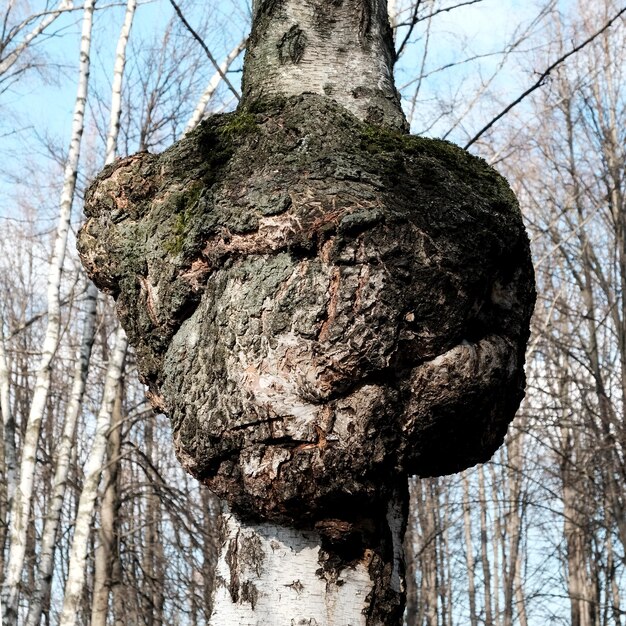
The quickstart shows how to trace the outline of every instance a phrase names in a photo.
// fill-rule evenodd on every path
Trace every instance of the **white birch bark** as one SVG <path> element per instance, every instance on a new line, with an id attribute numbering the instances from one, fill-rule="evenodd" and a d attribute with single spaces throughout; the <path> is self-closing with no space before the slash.
<path id="1" fill-rule="evenodd" d="M 209 622 L 209 626 L 289 626 L 296 624 L 323 626 L 364 626 L 375 622 L 368 620 L 367 611 L 375 583 L 367 569 L 374 553 L 366 549 L 362 558 L 332 576 L 324 575 L 321 537 L 317 532 L 301 530 L 269 523 L 252 524 L 242 522 L 225 508 L 222 519 L 224 537 L 220 547 L 213 599 L 213 612 Z M 387 517 L 388 526 L 393 538 L 394 552 L 391 588 L 398 592 L 404 588 L 402 543 L 405 521 L 402 507 L 389 506 Z M 376 626 L 384 626 L 383 622 L 376 621 Z"/>
<path id="2" fill-rule="evenodd" d="M 61 439 L 58 445 L 53 491 L 44 525 L 35 593 L 30 603 L 26 626 L 39 626 L 45 605 L 47 605 L 52 581 L 57 533 L 61 515 L 75 438 L 76 425 L 82 408 L 85 387 L 95 332 L 97 293 L 96 287 L 90 282 L 87 291 L 81 344 L 75 368 L 71 394 L 66 413 Z"/>
<path id="3" fill-rule="evenodd" d="M 308 93 L 323 95 L 339 103 L 360 119 L 375 123 L 405 129 L 407 125 L 393 81 L 393 67 L 395 56 L 386 0 L 346 0 L 326 4 L 322 15 L 315 5 L 297 0 L 283 0 L 278 11 L 277 4 L 255 0 L 253 4 L 253 28 L 249 39 L 243 75 L 242 104 L 273 96 L 292 96 Z M 256 19 L 264 11 L 267 19 Z"/>
<path id="4" fill-rule="evenodd" d="M 389 21 L 391 26 L 394 31 L 394 40 L 395 38 L 395 29 L 397 26 L 398 16 L 399 12 L 398 1 L 396 0 L 388 0 L 388 11 Z"/>
<path id="5" fill-rule="evenodd" d="M 4 443 L 4 458 L 6 482 L 7 506 L 7 511 L 10 512 L 17 479 L 17 457 L 15 441 L 15 423 L 10 401 L 10 369 L 6 354 L 3 319 L 0 319 L 0 409 L 2 413 L 3 421 Z M 7 518 L 6 523 L 10 522 Z"/>
<path id="6" fill-rule="evenodd" d="M 504 558 L 504 551 L 502 537 L 503 539 L 503 532 L 502 515 L 500 503 L 499 486 L 500 482 L 496 473 L 494 464 L 489 465 L 491 484 L 491 492 L 493 512 L 493 531 L 491 545 L 491 549 L 493 569 L 493 583 L 492 588 L 499 591 L 493 594 L 493 614 L 495 618 L 492 625 L 499 626 L 500 621 L 500 563 Z M 504 466 L 505 462 L 500 451 L 500 465 Z M 482 548 L 482 536 L 481 538 L 481 550 Z M 484 465 L 479 467 L 483 469 Z"/>
<path id="7" fill-rule="evenodd" d="M 108 481 L 102 501 L 101 518 L 101 527 L 98 534 L 99 543 L 96 549 L 91 624 L 100 626 L 106 623 L 108 601 L 110 589 L 111 561 L 114 549 L 115 527 L 115 517 L 117 494 L 117 467 L 120 444 L 119 424 L 114 424 L 114 430 L 109 436 L 109 455 L 109 469 L 106 473 Z M 122 86 L 126 60 L 126 50 L 137 5 L 137 0 L 127 0 L 124 19 L 117 42 L 113 75 L 109 125 L 106 144 L 105 165 L 112 163 L 116 156 L 122 106 Z M 119 421 L 121 413 L 121 397 L 119 393 L 113 411 L 114 418 Z"/>
<path id="8" fill-rule="evenodd" d="M 137 0 L 127 0 L 125 15 L 117 44 L 112 85 L 112 94 L 109 125 L 106 147 L 105 164 L 110 164 L 115 159 L 118 139 L 121 113 L 122 83 L 126 60 L 126 48 L 137 4 Z"/>
<path id="9" fill-rule="evenodd" d="M 84 124 L 84 114 L 88 88 L 91 34 L 95 0 L 85 0 L 84 6 L 80 52 L 79 79 L 74 111 L 70 147 L 64 173 L 64 182 L 60 200 L 60 212 L 48 277 L 47 299 L 48 303 L 48 321 L 30 409 L 23 440 L 19 482 L 15 494 L 13 505 L 9 557 L 4 587 L 5 599 L 5 611 L 8 623 L 16 619 L 20 582 L 24 560 L 34 481 L 36 455 L 49 387 L 52 361 L 58 345 L 60 329 L 60 285 L 65 255 Z"/>
<path id="10" fill-rule="evenodd" d="M 480 502 L 480 524 L 481 546 L 481 559 L 483 572 L 485 615 L 485 626 L 493 626 L 492 597 L 491 574 L 491 567 L 489 562 L 488 549 L 488 544 L 489 538 L 488 534 L 487 513 L 487 506 L 484 471 L 484 467 L 482 464 L 478 469 L 479 500 Z"/>
<path id="11" fill-rule="evenodd" d="M 73 0 L 61 0 L 55 10 L 46 14 L 42 20 L 27 34 L 22 42 L 3 59 L 0 60 L 0 76 L 5 73 L 16 63 L 20 56 L 31 43 L 35 39 L 42 34 L 45 29 L 57 19 L 60 14 L 68 10 L 73 9 Z"/>
<path id="12" fill-rule="evenodd" d="M 209 102 L 222 80 L 222 75 L 226 74 L 232 64 L 245 48 L 247 39 L 242 39 L 227 56 L 219 68 L 220 71 L 215 71 L 197 104 L 195 109 L 188 122 L 184 132 L 186 133 L 193 129 L 202 119 L 207 106 Z"/>
<path id="13" fill-rule="evenodd" d="M 84 586 L 87 555 L 91 525 L 98 489 L 106 454 L 107 441 L 113 413 L 115 398 L 122 374 L 123 365 L 127 349 L 127 341 L 124 331 L 120 327 L 117 332 L 115 346 L 110 356 L 101 408 L 98 414 L 94 439 L 85 468 L 85 477 L 79 501 L 70 553 L 70 558 L 62 612 L 60 617 L 59 626 L 74 626 L 77 619 Z"/>
<path id="14" fill-rule="evenodd" d="M 52 580 L 56 534 L 60 518 L 66 487 L 76 423 L 81 410 L 92 345 L 94 340 L 97 291 L 94 285 L 90 283 L 87 293 L 87 304 L 82 342 L 76 367 L 71 397 L 66 416 L 62 438 L 59 448 L 55 476 L 53 499 L 45 522 L 42 540 L 41 556 L 38 573 L 37 588 L 29 609 L 27 620 L 27 626 L 37 626 L 40 622 L 42 613 L 48 597 Z M 119 121 L 121 110 L 121 87 L 125 61 L 125 50 L 136 6 L 136 0 L 129 0 L 117 47 L 113 81 L 111 110 L 105 160 L 107 164 L 114 160 L 119 130 Z"/>
<path id="15" fill-rule="evenodd" d="M 466 472 L 462 477 L 463 487 L 463 509 L 464 531 L 464 537 L 466 549 L 466 561 L 468 577 L 468 592 L 470 615 L 470 622 L 471 626 L 477 626 L 476 599 L 476 589 L 474 571 L 475 566 L 474 553 L 474 548 L 472 536 L 471 511 L 469 501 L 469 479 Z"/>

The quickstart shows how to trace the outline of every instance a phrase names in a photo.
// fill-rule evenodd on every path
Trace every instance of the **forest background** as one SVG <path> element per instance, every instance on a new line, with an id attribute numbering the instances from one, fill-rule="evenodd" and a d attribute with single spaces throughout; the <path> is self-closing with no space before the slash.
<path id="1" fill-rule="evenodd" d="M 0 402 L 4 442 L 0 450 L 0 564 L 4 605 L 11 605 L 24 624 L 205 624 L 210 613 L 218 506 L 213 497 L 180 469 L 171 448 L 168 420 L 150 410 L 135 371 L 133 355 L 120 339 L 111 302 L 90 290 L 74 249 L 85 188 L 107 161 L 139 150 L 162 151 L 206 115 L 235 108 L 251 7 L 244 0 L 45 1 L 3 0 L 0 15 Z M 626 200 L 626 6 L 614 0 L 394 0 L 389 6 L 397 49 L 396 80 L 413 133 L 444 138 L 468 147 L 506 175 L 518 197 L 531 239 L 537 276 L 538 299 L 527 360 L 528 393 L 504 445 L 489 463 L 451 477 L 412 479 L 410 521 L 406 539 L 409 580 L 408 626 L 571 624 L 575 626 L 621 626 L 626 620 Z M 483 130 L 515 101 L 520 103 Z"/>

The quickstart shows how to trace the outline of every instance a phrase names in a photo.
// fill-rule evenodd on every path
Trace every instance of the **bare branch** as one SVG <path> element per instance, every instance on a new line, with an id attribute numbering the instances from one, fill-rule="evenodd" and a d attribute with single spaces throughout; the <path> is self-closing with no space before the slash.
<path id="1" fill-rule="evenodd" d="M 69 0 L 62 0 L 54 11 L 46 13 L 42 13 L 45 17 L 24 39 L 16 48 L 7 55 L 4 59 L 0 60 L 0 75 L 6 72 L 17 60 L 22 53 L 34 39 L 40 35 L 62 12 L 73 9 L 73 3 Z M 18 31 L 26 25 L 23 24 L 18 27 Z"/>
<path id="2" fill-rule="evenodd" d="M 212 64 L 225 83 L 239 102 L 240 98 L 240 95 L 236 89 L 232 84 L 214 57 L 205 43 L 195 30 L 192 27 L 186 19 L 179 6 L 174 0 L 169 0 L 175 11 L 187 29 L 194 38 L 201 46 Z"/>
<path id="3" fill-rule="evenodd" d="M 525 99 L 529 95 L 544 84 L 547 77 L 560 65 L 571 56 L 584 48 L 606 30 L 626 12 L 626 5 L 601 28 L 581 43 L 570 50 L 555 61 L 542 72 L 537 81 L 526 90 L 505 108 L 476 134 L 463 148 L 467 149 L 472 145 L 486 132 L 511 110 Z"/>
<path id="4" fill-rule="evenodd" d="M 413 12 L 411 19 L 403 23 L 399 23 L 394 26 L 396 29 L 407 25 L 409 29 L 402 41 L 396 52 L 396 60 L 401 56 L 416 25 L 426 19 L 430 19 L 442 13 L 451 11 L 457 8 L 482 2 L 484 0 L 468 0 L 452 6 L 441 8 L 423 17 L 418 17 L 418 12 L 421 5 L 421 0 L 416 0 L 416 4 L 414 5 Z"/>
<path id="5" fill-rule="evenodd" d="M 187 132 L 196 126 L 201 120 L 207 105 L 207 104 L 215 92 L 221 81 L 221 76 L 226 73 L 231 65 L 246 47 L 247 39 L 245 38 L 238 43 L 228 55 L 220 67 L 221 72 L 217 72 L 212 76 L 191 117 L 186 127 L 185 132 Z"/>

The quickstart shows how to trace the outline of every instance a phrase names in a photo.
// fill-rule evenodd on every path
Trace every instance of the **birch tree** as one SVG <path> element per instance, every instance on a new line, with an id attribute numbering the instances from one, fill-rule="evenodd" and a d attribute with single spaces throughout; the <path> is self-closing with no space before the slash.
<path id="1" fill-rule="evenodd" d="M 74 624 L 78 613 L 78 603 L 81 597 L 84 583 L 88 541 L 103 463 L 107 456 L 107 444 L 122 376 L 122 369 L 127 349 L 127 340 L 121 328 L 117 334 L 107 373 L 102 405 L 96 425 L 96 433 L 86 466 L 85 476 L 77 513 L 60 624 L 64 626 Z M 109 130 L 107 136 L 105 161 L 108 165 L 114 161 L 120 124 L 122 83 L 126 58 L 126 48 L 137 5 L 136 0 L 128 0 L 125 15 L 118 42 L 113 77 Z M 98 586 L 92 613 L 92 623 L 96 624 L 106 620 L 108 601 L 108 590 L 102 577 L 108 573 L 109 555 L 104 547 L 96 553 L 99 558 L 96 581 Z M 105 540 L 109 546 L 113 532 L 113 495 L 114 480 L 105 493 L 104 505 L 108 504 L 105 513 Z M 115 439 L 119 441 L 119 423 L 114 432 Z M 110 458 L 110 463 L 117 464 L 118 458 Z M 114 446 L 114 453 L 119 453 L 119 446 Z M 118 398 L 118 415 L 121 410 Z"/>
<path id="2" fill-rule="evenodd" d="M 96 423 L 96 431 L 85 469 L 85 476 L 79 501 L 70 556 L 68 575 L 65 586 L 63 607 L 59 622 L 59 626 L 73 626 L 77 620 L 84 585 L 86 561 L 93 513 L 106 452 L 107 443 L 115 401 L 123 370 L 123 364 L 126 357 L 127 341 L 124 331 L 120 328 L 116 335 L 115 344 L 111 354 L 106 379 L 102 404 Z"/>
<path id="3" fill-rule="evenodd" d="M 42 534 L 36 588 L 30 603 L 26 624 L 30 626 L 38 626 L 48 603 L 53 574 L 55 550 L 72 455 L 72 449 L 75 442 L 77 422 L 82 408 L 84 392 L 95 334 L 97 292 L 90 282 L 86 295 L 82 339 L 75 369 L 70 399 L 66 412 L 62 436 L 58 449 L 54 479 L 53 495 L 51 499 Z"/>
<path id="4" fill-rule="evenodd" d="M 356 0 L 332 7 L 332 16 L 294 3 L 256 2 L 244 69 L 242 102 L 236 114 L 211 118 L 161 156 L 139 153 L 104 171 L 86 195 L 87 221 L 78 239 L 82 261 L 97 285 L 115 296 L 120 319 L 129 334 L 153 406 L 171 416 L 177 453 L 186 469 L 211 487 L 224 501 L 224 541 L 219 555 L 211 623 L 287 624 L 302 620 L 323 624 L 400 624 L 404 607 L 402 537 L 406 521 L 407 473 L 439 474 L 454 471 L 488 457 L 499 444 L 523 394 L 523 351 L 534 296 L 528 246 L 516 203 L 505 182 L 483 164 L 447 145 L 408 136 L 391 71 L 394 55 L 385 2 Z M 448 217 L 424 221 L 412 211 L 413 199 L 425 193 L 448 207 Z M 462 287 L 452 289 L 416 242 L 434 238 L 444 257 L 431 252 Z M 458 239 L 458 218 L 467 211 L 480 226 Z M 467 171 L 485 181 L 468 202 Z M 389 179 L 389 163 L 407 169 L 402 179 Z M 455 441 L 449 456 L 441 457 L 442 439 Z M 483 297 L 493 289 L 501 290 L 497 305 Z M 498 205 L 499 219 L 493 223 L 485 207 Z M 444 308 L 420 309 L 425 301 L 447 303 Z M 502 274 L 504 253 L 515 268 Z M 466 412 L 474 413 L 476 422 L 467 427 Z M 424 184 L 425 163 L 433 168 Z M 435 184 L 444 177 L 453 187 Z"/>
<path id="5" fill-rule="evenodd" d="M 185 129 L 185 133 L 192 129 L 200 122 L 204 115 L 208 104 L 222 80 L 222 76 L 226 74 L 233 63 L 240 55 L 245 48 L 246 43 L 246 39 L 242 39 L 231 51 L 220 66 L 218 71 L 215 72 L 209 81 L 190 118 Z"/>
<path id="6" fill-rule="evenodd" d="M 621 208 L 623 204 L 623 23 L 620 20 L 552 74 L 542 87 L 488 131 L 489 143 L 483 140 L 472 146 L 509 175 L 530 225 L 541 295 L 529 360 L 529 394 L 507 445 L 490 464 L 468 471 L 461 479 L 412 481 L 406 560 L 407 624 L 593 623 L 593 626 L 623 626 L 624 546 L 620 537 L 623 503 Z M 196 413 L 219 424 L 206 439 L 183 418 L 176 437 L 186 437 L 194 459 L 229 437 L 222 415 L 236 414 L 243 447 L 273 446 L 292 440 L 286 462 L 276 462 L 276 476 L 261 496 L 268 500 L 284 486 L 279 477 L 290 471 L 293 456 L 318 455 L 326 459 L 346 442 L 336 424 L 313 418 L 306 431 L 310 405 L 327 407 L 315 394 L 318 369 L 300 373 L 289 390 L 297 400 L 298 416 L 285 417 L 287 400 L 277 409 L 268 400 L 283 392 L 275 372 L 290 371 L 300 349 L 296 341 L 307 327 L 318 350 L 308 361 L 314 364 L 351 313 L 362 316 L 377 275 L 341 243 L 373 237 L 344 221 L 346 205 L 352 215 L 369 207 L 357 190 L 367 169 L 344 156 L 355 139 L 369 152 L 389 159 L 379 185 L 402 189 L 404 158 L 395 158 L 388 146 L 398 135 L 380 134 L 371 119 L 342 136 L 341 128 L 327 131 L 326 116 L 315 125 L 280 115 L 280 97 L 245 104 L 218 127 L 210 112 L 227 107 L 213 67 L 201 71 L 198 61 L 203 55 L 200 44 L 182 28 L 174 14 L 161 30 L 136 31 L 128 48 L 119 147 L 122 154 L 137 148 L 157 151 L 181 134 L 196 106 L 189 142 L 200 136 L 198 162 L 216 157 L 217 168 L 238 168 L 244 159 L 232 157 L 230 138 L 250 146 L 279 131 L 276 153 L 301 162 L 313 180 L 333 180 L 333 186 L 318 194 L 311 181 L 294 184 L 284 176 L 272 189 L 255 186 L 285 171 L 263 151 L 263 167 L 250 169 L 221 197 L 223 178 L 211 185 L 213 174 L 196 176 L 188 161 L 180 169 L 189 175 L 179 179 L 170 196 L 157 176 L 167 207 L 150 225 L 131 233 L 133 242 L 143 242 L 147 232 L 162 230 L 167 263 L 145 254 L 147 270 L 138 263 L 122 282 L 138 280 L 137 294 L 125 295 L 109 284 L 121 310 L 136 302 L 147 304 L 141 332 L 150 343 L 173 332 L 180 335 L 166 362 L 202 361 L 204 369 L 220 372 L 219 359 L 235 352 L 242 361 L 212 385 L 224 390 L 205 404 L 217 412 L 205 414 L 199 400 Z M 143 393 L 134 375 L 134 353 L 130 351 L 124 377 L 120 454 L 113 453 L 116 491 L 104 488 L 95 506 L 78 621 L 106 617 L 102 607 L 109 604 L 110 614 L 105 618 L 121 626 L 125 622 L 208 624 L 211 605 L 216 597 L 222 613 L 238 592 L 238 604 L 251 605 L 255 590 L 263 597 L 263 584 L 254 568 L 238 559 L 239 584 L 231 575 L 233 559 L 222 559 L 213 598 L 213 565 L 217 557 L 213 499 L 174 469 L 167 454 L 168 421 L 144 407 Z M 507 101 L 506 90 L 492 70 L 497 69 L 508 83 L 532 84 L 550 63 L 587 38 L 622 9 L 618 2 L 582 3 L 569 15 L 569 2 L 540 23 L 545 30 L 533 34 L 521 27 L 510 41 L 489 51 L 484 71 L 462 69 L 480 67 L 480 34 L 464 47 L 458 31 L 452 62 L 438 65 L 444 34 L 439 17 L 458 10 L 482 16 L 487 3 L 437 1 L 388 3 L 395 22 L 395 59 L 407 113 L 419 127 L 458 138 L 473 135 Z M 59 479 L 51 475 L 56 461 L 66 457 L 86 302 L 68 252 L 63 274 L 61 340 L 56 352 L 39 442 L 19 611 L 36 609 L 40 592 L 28 593 L 47 562 L 53 574 L 53 590 L 59 590 L 67 572 L 72 523 L 94 414 L 98 414 L 111 326 L 106 306 L 100 324 L 73 444 L 56 540 L 46 519 L 57 509 Z M 20 173 L 29 189 L 13 191 L 23 229 L 0 214 L 5 363 L 3 418 L 14 417 L 18 460 L 47 322 L 45 296 L 38 287 L 40 260 L 49 254 L 46 192 L 54 183 L 42 172 Z M 242 307 L 247 312 L 238 317 L 236 290 L 254 291 L 245 287 L 248 278 L 276 272 L 276 251 L 285 253 L 280 261 L 308 259 L 308 287 L 296 287 L 297 276 L 282 287 L 286 290 L 280 305 L 268 294 L 259 309 Z M 192 4 L 183 9 L 237 87 L 238 61 L 224 65 L 242 39 L 242 33 L 220 33 L 220 52 L 212 50 L 218 44 L 211 28 L 229 17 L 224 4 L 199 21 Z M 45 36 L 55 27 L 56 40 L 73 18 L 62 11 L 50 27 L 38 34 L 4 75 L 9 86 L 26 71 L 54 63 L 53 39 Z M 90 81 L 90 110 L 94 112 L 96 135 L 90 136 L 91 153 L 83 150 L 79 181 L 90 179 L 95 167 L 100 167 L 110 122 L 108 81 L 99 95 Z M 233 535 L 221 552 L 245 555 L 253 530 L 294 527 L 256 514 L 253 506 L 231 505 L 226 520 L 239 525 L 239 541 Z M 294 24 L 307 38 L 286 36 L 285 68 L 305 72 L 315 38 L 300 18 L 277 30 L 275 49 Z M 275 457 L 259 454 L 242 471 L 239 443 L 225 445 L 222 477 L 232 469 L 234 490 L 238 475 L 250 483 L 265 473 Z M 336 415 L 352 388 L 346 372 L 362 387 L 355 357 L 353 368 L 341 370 L 343 352 L 322 379 Z M 308 311 L 319 290 L 328 299 L 334 283 L 313 271 L 328 271 L 340 250 L 335 311 L 291 322 L 289 303 Z M 352 548 L 353 530 L 329 537 L 328 525 L 315 526 L 323 517 L 314 500 L 310 517 L 295 528 L 324 543 Z M 229 287 L 216 305 L 202 307 L 203 316 L 225 307 L 228 311 L 209 330 L 193 331 L 206 291 Z M 164 303 L 181 304 L 185 286 L 169 290 L 154 277 L 177 273 L 194 282 L 172 325 Z M 382 374 L 373 365 L 366 383 L 380 387 L 408 362 L 394 352 Z M 113 558 L 101 558 L 102 521 L 108 516 L 114 530 Z M 156 373 L 151 390 L 170 415 L 175 379 L 172 375 L 165 394 Z M 195 335 L 223 334 L 230 338 L 213 351 L 193 347 Z M 298 598 L 314 587 L 299 573 L 281 589 Z M 61 597 L 43 598 L 43 620 L 56 625 Z M 259 367 L 247 351 L 254 332 L 259 343 L 268 342 Z M 198 191 L 203 218 L 195 222 L 193 181 L 208 181 L 209 189 Z M 248 193 L 250 210 L 230 221 L 223 216 Z M 24 24 L 9 45 L 15 46 L 48 12 Z M 337 498 L 355 511 L 363 511 L 354 491 Z M 289 345 L 278 344 L 281 320 L 293 329 Z M 368 431 L 381 450 L 389 435 L 382 427 Z M 140 343 L 140 367 L 159 367 Z M 50 139 L 44 147 L 58 163 L 62 152 Z M 419 311 L 410 332 L 418 332 L 421 341 L 432 327 L 419 327 Z M 282 196 L 295 207 L 271 215 Z M 351 350 L 359 341 L 368 342 L 367 330 L 351 335 Z M 217 465 L 210 462 L 200 480 L 210 483 Z M 381 330 L 385 325 L 371 314 L 363 324 Z M 341 300 L 343 286 L 354 285 L 352 301 Z M 512 79 L 505 71 L 517 58 L 521 69 Z M 245 247 L 254 239 L 271 241 L 264 249 Z M 289 56 L 304 41 L 304 51 L 298 64 Z M 298 238 L 271 240 L 281 232 L 297 231 Z M 250 395 L 239 404 L 229 404 L 241 389 Z M 8 491 L 1 492 L 0 514 L 4 520 Z M 115 565 L 108 585 L 101 564 Z M 322 461 L 307 472 L 320 481 Z M 162 172 L 175 149 L 158 158 Z M 352 196 L 336 194 L 347 179 Z M 145 190 L 123 188 L 135 201 Z M 20 168 L 28 166 L 28 154 L 20 152 Z M 14 19 L 21 2 L 8 2 Z M 252 443 L 246 433 L 265 428 Z M 312 115 L 313 97 L 300 117 Z M 113 220 L 124 220 L 113 201 Z M 474 328 L 464 337 L 471 344 L 478 331 Z M 322 451 L 316 424 L 326 435 Z M 103 22 L 109 15 L 108 5 L 100 5 Z M 402 354 L 410 354 L 412 344 L 402 343 Z M 145 203 L 128 220 L 140 219 Z M 284 107 L 303 104 L 294 96 Z M 395 275 L 416 270 L 393 267 Z M 333 519 L 345 522 L 336 505 Z M 435 178 L 428 160 L 421 167 Z M 207 107 L 198 98 L 211 95 Z"/>
<path id="7" fill-rule="evenodd" d="M 63 189 L 60 200 L 60 210 L 53 252 L 49 267 L 47 296 L 48 302 L 46 333 L 22 446 L 19 481 L 15 494 L 11 515 L 10 548 L 4 590 L 6 619 L 10 624 L 17 619 L 17 608 L 31 509 L 36 458 L 41 426 L 48 394 L 53 358 L 58 345 L 60 328 L 60 288 L 77 173 L 84 122 L 84 117 L 88 86 L 90 59 L 91 32 L 94 8 L 94 0 L 86 0 L 84 6 L 80 52 L 78 88 L 75 104 L 69 152 L 65 168 Z"/>

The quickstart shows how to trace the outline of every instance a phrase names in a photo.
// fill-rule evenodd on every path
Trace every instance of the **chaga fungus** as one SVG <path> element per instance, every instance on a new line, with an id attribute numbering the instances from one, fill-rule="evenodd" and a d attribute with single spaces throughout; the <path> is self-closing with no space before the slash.
<path id="1" fill-rule="evenodd" d="M 505 180 L 483 161 L 446 142 L 413 137 L 397 130 L 367 124 L 322 95 L 307 94 L 264 101 L 234 113 L 211 117 L 160 156 L 141 152 L 107 167 L 89 189 L 86 200 L 87 221 L 79 236 L 80 257 L 96 285 L 115 296 L 118 314 L 137 355 L 138 366 L 154 407 L 170 416 L 176 451 L 185 468 L 231 505 L 240 515 L 310 527 L 325 519 L 349 520 L 355 503 L 383 501 L 407 474 L 432 475 L 457 471 L 488 458 L 500 444 L 524 393 L 524 355 L 535 294 L 528 242 L 517 203 Z"/>

